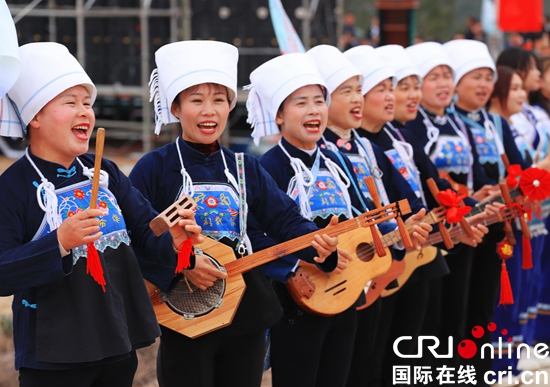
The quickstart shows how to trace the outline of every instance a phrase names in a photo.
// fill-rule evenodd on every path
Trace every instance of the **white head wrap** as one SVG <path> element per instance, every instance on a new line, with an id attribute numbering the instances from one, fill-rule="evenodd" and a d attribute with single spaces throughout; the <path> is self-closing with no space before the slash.
<path id="1" fill-rule="evenodd" d="M 347 50 L 344 54 L 361 72 L 364 79 L 362 87 L 362 94 L 365 95 L 378 84 L 388 78 L 390 78 L 394 87 L 396 86 L 397 82 L 395 73 L 383 59 L 378 55 L 376 53 L 373 47 L 365 45 L 361 45 Z"/>
<path id="2" fill-rule="evenodd" d="M 434 68 L 441 65 L 445 65 L 449 67 L 454 76 L 454 72 L 451 61 L 440 43 L 434 42 L 424 42 L 406 48 L 405 51 L 416 66 L 419 71 L 422 78 L 423 78 Z"/>
<path id="3" fill-rule="evenodd" d="M 338 48 L 328 45 L 319 45 L 310 49 L 307 53 L 314 61 L 320 74 L 326 83 L 329 93 L 331 94 L 342 84 L 352 77 L 359 76 L 361 85 L 363 82 L 363 77 L 359 69 L 352 64 L 343 54 Z"/>
<path id="4" fill-rule="evenodd" d="M 156 121 L 155 134 L 159 134 L 163 124 L 179 122 L 178 118 L 172 115 L 170 111 L 172 103 L 179 93 L 190 87 L 206 83 L 212 83 L 224 86 L 228 89 L 228 97 L 231 101 L 231 110 L 236 105 L 238 49 L 230 44 L 214 41 L 182 41 L 165 45 L 156 51 L 155 56 L 157 67 L 151 74 L 150 83 L 150 101 L 154 101 L 155 117 Z"/>
<path id="5" fill-rule="evenodd" d="M 462 39 L 460 40 L 453 40 L 442 45 L 451 62 L 454 73 L 454 78 L 455 84 L 458 84 L 461 78 L 470 71 L 481 68 L 490 68 L 493 72 L 493 81 L 496 82 L 497 78 L 497 74 L 495 64 L 485 43 L 473 40 Z"/>
<path id="6" fill-rule="evenodd" d="M 244 88 L 249 89 L 249 93 L 246 105 L 248 112 L 247 122 L 251 125 L 254 130 L 252 134 L 255 143 L 259 144 L 260 137 L 279 133 L 279 129 L 276 123 L 276 116 L 280 106 L 288 96 L 301 87 L 309 85 L 320 85 L 326 89 L 326 85 L 314 62 L 306 53 L 291 53 L 274 58 L 263 64 L 250 74 L 251 84 Z M 327 107 L 330 103 L 330 94 L 328 92 L 325 99 Z"/>
<path id="7" fill-rule="evenodd" d="M 417 76 L 419 81 L 422 82 L 422 77 L 418 69 L 406 53 L 405 49 L 399 45 L 392 44 L 378 47 L 374 50 L 377 55 L 388 64 L 388 65 L 395 73 L 397 78 L 397 82 L 401 81 L 401 80 L 410 76 Z"/>
<path id="8" fill-rule="evenodd" d="M 0 38 L 2 42 L 0 45 L 0 99 L 2 99 L 16 81 L 21 71 L 21 65 L 19 57 L 19 49 L 15 27 L 9 10 L 5 0 L 0 0 Z"/>
<path id="9" fill-rule="evenodd" d="M 21 74 L 4 99 L 2 117 L 0 121 L 0 135 L 14 137 L 26 137 L 26 126 L 44 106 L 63 91 L 78 85 L 84 86 L 90 94 L 93 104 L 97 93 L 94 84 L 74 56 L 70 53 L 66 47 L 57 43 L 42 42 L 26 44 L 20 47 L 19 52 L 21 63 Z"/>

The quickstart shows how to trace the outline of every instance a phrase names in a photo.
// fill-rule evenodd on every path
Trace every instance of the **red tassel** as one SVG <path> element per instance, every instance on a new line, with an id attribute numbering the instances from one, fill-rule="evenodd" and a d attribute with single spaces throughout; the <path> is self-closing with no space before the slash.
<path id="1" fill-rule="evenodd" d="M 522 269 L 526 270 L 527 269 L 531 269 L 533 268 L 532 257 L 532 251 L 531 246 L 530 239 L 523 236 L 522 239 Z"/>
<path id="2" fill-rule="evenodd" d="M 180 273 L 183 270 L 190 267 L 190 259 L 192 252 L 192 242 L 190 238 L 188 238 L 179 246 L 178 253 L 178 260 L 176 270 L 176 274 Z"/>
<path id="3" fill-rule="evenodd" d="M 103 291 L 106 292 L 106 287 L 105 289 L 106 282 L 104 278 L 103 270 L 97 249 L 95 247 L 94 243 L 90 242 L 87 246 L 88 250 L 87 257 L 87 274 L 90 274 L 95 281 L 102 286 Z"/>
<path id="4" fill-rule="evenodd" d="M 509 277 L 506 266 L 506 260 L 502 259 L 501 282 L 501 288 L 499 305 L 509 305 L 514 304 L 514 300 L 513 296 Z"/>

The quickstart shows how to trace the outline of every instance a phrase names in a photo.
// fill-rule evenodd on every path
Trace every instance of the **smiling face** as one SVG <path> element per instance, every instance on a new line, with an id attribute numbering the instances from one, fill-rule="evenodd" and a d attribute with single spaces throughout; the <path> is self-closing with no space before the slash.
<path id="1" fill-rule="evenodd" d="M 361 127 L 366 130 L 372 132 L 376 132 L 380 131 L 385 123 L 394 120 L 394 115 L 395 97 L 391 78 L 388 78 L 378 84 L 365 94 L 364 99 L 364 103 L 362 123 Z"/>
<path id="2" fill-rule="evenodd" d="M 486 105 L 493 91 L 494 87 L 493 77 L 494 77 L 493 71 L 489 68 L 479 68 L 469 72 L 462 77 L 457 85 L 455 90 L 458 96 L 457 105 L 461 108 L 469 111 L 476 110 Z"/>
<path id="3" fill-rule="evenodd" d="M 307 85 L 296 90 L 286 98 L 278 112 L 276 118 L 276 122 L 280 127 L 281 133 L 288 142 L 298 148 L 308 150 L 313 150 L 322 136 L 327 124 L 328 116 L 328 109 L 326 105 L 323 91 L 319 85 Z"/>
<path id="4" fill-rule="evenodd" d="M 532 56 L 530 59 L 530 64 L 529 69 L 526 74 L 523 81 L 524 89 L 528 92 L 538 91 L 541 86 L 541 82 L 540 78 L 541 74 L 536 65 L 535 59 Z"/>
<path id="5" fill-rule="evenodd" d="M 405 78 L 400 81 L 399 82 L 394 92 L 396 99 L 394 119 L 403 124 L 416 118 L 418 111 L 418 107 L 422 98 L 422 93 L 420 83 L 418 77 L 414 75 Z"/>
<path id="6" fill-rule="evenodd" d="M 89 140 L 95 124 L 95 115 L 92 108 L 91 97 L 87 89 L 80 85 L 69 88 L 54 98 L 39 111 L 29 124 L 29 143 L 33 153 L 40 158 L 69 167 L 76 157 L 88 152 Z"/>
<path id="7" fill-rule="evenodd" d="M 450 68 L 445 65 L 439 65 L 434 68 L 423 78 L 422 87 L 422 105 L 432 112 L 439 115 L 444 115 L 446 106 L 449 106 L 453 98 L 454 86 L 453 76 Z"/>
<path id="8" fill-rule="evenodd" d="M 521 111 L 523 106 L 527 99 L 527 94 L 523 87 L 523 83 L 520 76 L 516 72 L 512 76 L 510 86 L 507 102 L 506 111 L 509 116 L 510 116 Z"/>
<path id="9" fill-rule="evenodd" d="M 331 95 L 331 101 L 328 112 L 329 112 L 329 126 L 335 126 L 339 128 L 346 129 L 358 128 L 361 124 L 362 115 L 363 101 L 361 90 L 361 85 L 358 75 L 341 84 Z"/>
<path id="10" fill-rule="evenodd" d="M 202 84 L 188 88 L 181 92 L 172 104 L 171 113 L 179 119 L 182 129 L 182 136 L 183 140 L 195 143 L 206 144 L 210 144 L 216 141 L 222 134 L 226 126 L 230 108 L 230 102 L 228 98 L 226 87 L 216 84 Z"/>

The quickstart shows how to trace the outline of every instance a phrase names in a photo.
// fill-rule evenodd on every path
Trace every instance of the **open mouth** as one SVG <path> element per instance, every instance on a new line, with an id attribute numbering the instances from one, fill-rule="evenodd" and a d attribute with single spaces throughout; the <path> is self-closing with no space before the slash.
<path id="1" fill-rule="evenodd" d="M 354 107 L 350 112 L 351 114 L 354 118 L 359 120 L 362 119 L 362 114 L 361 107 Z"/>
<path id="2" fill-rule="evenodd" d="M 207 122 L 202 122 L 198 124 L 198 126 L 201 131 L 201 132 L 209 134 L 215 132 L 218 126 L 218 125 L 216 122 L 212 121 L 205 121 Z"/>
<path id="3" fill-rule="evenodd" d="M 418 108 L 418 102 L 412 102 L 408 104 L 407 103 L 407 108 L 409 112 L 415 112 Z"/>
<path id="4" fill-rule="evenodd" d="M 305 127 L 307 131 L 312 133 L 316 133 L 320 131 L 321 123 L 321 121 L 316 119 L 314 120 L 312 120 L 305 122 L 303 126 Z"/>
<path id="5" fill-rule="evenodd" d="M 384 109 L 385 111 L 389 113 L 393 113 L 394 109 L 394 105 L 392 104 L 387 105 Z"/>
<path id="6" fill-rule="evenodd" d="M 78 139 L 83 140 L 88 140 L 89 136 L 88 137 L 89 124 L 80 124 L 74 127 L 73 126 L 72 131 Z"/>

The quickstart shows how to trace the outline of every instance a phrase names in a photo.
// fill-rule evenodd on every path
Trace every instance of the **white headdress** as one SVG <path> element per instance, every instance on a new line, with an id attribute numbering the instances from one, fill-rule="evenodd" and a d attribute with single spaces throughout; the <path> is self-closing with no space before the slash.
<path id="1" fill-rule="evenodd" d="M 343 83 L 352 77 L 359 76 L 361 85 L 363 82 L 363 77 L 359 69 L 350 62 L 343 54 L 340 50 L 333 46 L 327 45 L 319 45 L 310 49 L 307 53 L 314 61 L 320 74 L 326 83 L 329 93 L 331 94 Z"/>
<path id="2" fill-rule="evenodd" d="M 419 71 L 422 78 L 423 78 L 434 68 L 441 65 L 446 65 L 453 71 L 451 61 L 440 43 L 434 42 L 424 42 L 406 48 L 405 50 L 407 54 L 416 66 Z"/>
<path id="3" fill-rule="evenodd" d="M 394 88 L 397 82 L 395 73 L 389 66 L 375 51 L 373 47 L 365 45 L 361 45 L 347 50 L 344 54 L 361 72 L 364 79 L 362 87 L 362 94 L 364 95 L 370 91 L 375 86 L 386 79 L 391 78 Z"/>
<path id="4" fill-rule="evenodd" d="M 407 77 L 412 76 L 417 76 L 420 82 L 422 81 L 421 73 L 406 53 L 405 49 L 399 45 L 392 44 L 378 47 L 375 49 L 375 53 L 383 60 L 387 63 L 390 68 L 395 72 L 398 82 Z"/>
<path id="5" fill-rule="evenodd" d="M 0 38 L 2 42 L 0 45 L 0 99 L 2 99 L 16 81 L 21 71 L 21 65 L 19 57 L 19 49 L 15 27 L 9 10 L 5 0 L 0 0 Z"/>
<path id="6" fill-rule="evenodd" d="M 463 39 L 459 40 L 454 40 L 443 44 L 443 48 L 451 61 L 454 72 L 454 80 L 456 85 L 464 75 L 473 70 L 481 68 L 490 68 L 493 72 L 493 81 L 496 82 L 497 78 L 497 74 L 495 64 L 489 52 L 487 45 L 483 42 L 472 40 Z"/>
<path id="7" fill-rule="evenodd" d="M 316 84 L 326 88 L 325 83 L 312 59 L 305 53 L 292 53 L 277 57 L 261 65 L 250 74 L 251 84 L 244 88 L 249 89 L 249 93 L 246 105 L 248 112 L 247 122 L 251 125 L 254 130 L 252 134 L 255 143 L 258 144 L 261 137 L 280 133 L 275 120 L 280 106 L 288 96 L 301 87 Z M 328 107 L 330 101 L 330 94 L 327 93 L 325 100 Z"/>
<path id="8" fill-rule="evenodd" d="M 152 73 L 149 84 L 150 88 L 150 99 L 154 104 L 156 125 L 155 134 L 159 134 L 163 124 L 179 122 L 178 118 L 172 115 L 170 111 L 172 103 L 180 92 L 190 87 L 205 83 L 213 83 L 225 86 L 228 90 L 228 97 L 231 101 L 231 110 L 236 105 L 238 49 L 230 44 L 214 41 L 182 41 L 165 45 L 156 51 L 155 56 L 157 67 Z"/>
<path id="9" fill-rule="evenodd" d="M 20 47 L 19 52 L 21 63 L 21 74 L 4 99 L 2 115 L 0 122 L 0 135 L 14 137 L 26 137 L 26 127 L 35 116 L 45 105 L 62 92 L 74 86 L 81 85 L 85 87 L 90 94 L 93 104 L 97 93 L 94 84 L 74 56 L 70 53 L 66 47 L 57 43 L 42 42 L 26 44 Z"/>

